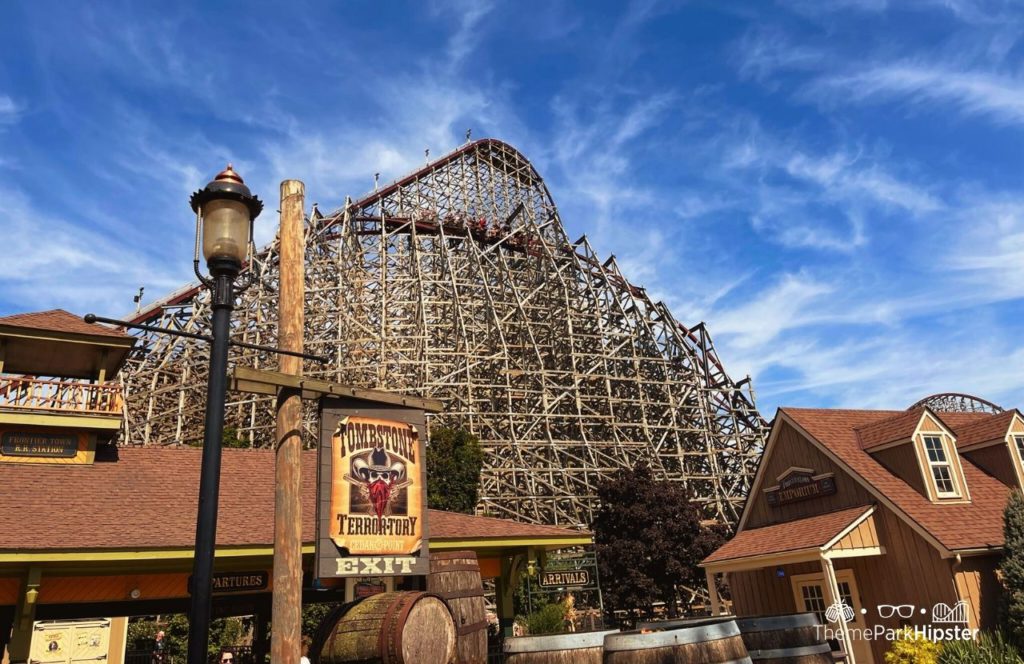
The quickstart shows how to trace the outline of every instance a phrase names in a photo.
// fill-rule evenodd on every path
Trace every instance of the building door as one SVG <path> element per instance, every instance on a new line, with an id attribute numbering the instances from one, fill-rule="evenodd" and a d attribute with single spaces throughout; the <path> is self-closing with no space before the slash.
<path id="1" fill-rule="evenodd" d="M 829 625 L 824 613 L 828 610 L 823 574 L 796 575 L 792 579 L 794 596 L 798 610 L 815 613 L 822 624 Z M 860 598 L 852 570 L 835 570 L 840 599 L 844 604 L 852 608 L 854 617 L 847 625 L 855 630 L 863 635 L 866 629 L 865 615 L 861 610 Z M 851 645 L 857 664 L 874 664 L 870 641 L 851 637 Z"/>
<path id="2" fill-rule="evenodd" d="M 74 664 L 80 662 L 94 662 L 108 659 L 111 618 L 79 621 L 41 621 L 34 623 L 30 661 L 42 664 Z"/>

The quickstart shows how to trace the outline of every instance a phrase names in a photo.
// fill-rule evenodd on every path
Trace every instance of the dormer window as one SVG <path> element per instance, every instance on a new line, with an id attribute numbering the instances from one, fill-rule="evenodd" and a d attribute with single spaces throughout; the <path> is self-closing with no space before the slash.
<path id="1" fill-rule="evenodd" d="M 1024 435 L 1014 435 L 1013 439 L 1017 454 L 1022 463 L 1024 463 Z"/>
<path id="2" fill-rule="evenodd" d="M 937 497 L 958 497 L 959 493 L 956 488 L 951 465 L 942 437 L 934 435 L 927 435 L 923 437 L 929 468 L 935 485 Z"/>

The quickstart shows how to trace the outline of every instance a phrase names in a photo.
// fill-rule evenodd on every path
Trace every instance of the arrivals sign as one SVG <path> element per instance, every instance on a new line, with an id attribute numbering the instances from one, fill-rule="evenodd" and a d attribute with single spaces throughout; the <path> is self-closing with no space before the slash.
<path id="1" fill-rule="evenodd" d="M 585 569 L 578 569 L 576 570 L 552 571 L 543 572 L 540 576 L 539 581 L 540 587 L 574 587 L 589 586 L 591 582 L 589 570 Z"/>
<path id="2" fill-rule="evenodd" d="M 807 469 L 791 469 L 779 479 L 779 485 L 765 489 L 766 500 L 770 506 L 775 507 L 795 502 L 836 494 L 836 486 L 833 474 L 829 473 L 815 475 L 813 470 Z"/>
<path id="3" fill-rule="evenodd" d="M 318 503 L 317 570 L 318 577 L 379 576 L 400 576 L 429 573 L 425 532 L 425 473 L 423 431 L 424 414 L 421 410 L 333 397 L 321 401 L 321 434 Z"/>

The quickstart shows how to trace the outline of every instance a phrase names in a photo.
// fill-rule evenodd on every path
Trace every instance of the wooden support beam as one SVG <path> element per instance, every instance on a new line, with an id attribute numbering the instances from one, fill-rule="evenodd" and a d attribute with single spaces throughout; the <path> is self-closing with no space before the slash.
<path id="1" fill-rule="evenodd" d="M 420 409 L 430 412 L 440 412 L 444 409 L 442 401 L 385 391 L 360 388 L 278 372 L 263 371 L 244 366 L 236 366 L 230 377 L 230 389 L 241 392 L 266 395 L 276 395 L 283 389 L 289 388 L 301 390 L 302 399 L 317 399 L 323 396 L 342 396 L 397 405 Z"/>
<path id="2" fill-rule="evenodd" d="M 286 387 L 277 393 L 277 434 L 275 484 L 275 540 L 274 545 L 271 661 L 277 664 L 299 664 L 301 652 L 302 566 L 302 488 L 301 484 L 302 422 L 301 387 Z M 302 352 L 304 328 L 304 187 L 301 181 L 287 180 L 281 183 L 280 192 L 281 197 L 279 241 L 280 249 L 280 283 L 278 333 L 278 346 L 284 350 Z M 279 368 L 283 374 L 302 377 L 302 358 L 279 354 Z"/>
<path id="3" fill-rule="evenodd" d="M 825 596 L 826 606 L 836 605 L 842 603 L 842 597 L 839 591 L 837 579 L 832 561 L 823 555 L 821 559 L 821 565 L 823 573 L 823 587 Z M 846 664 L 856 664 L 856 659 L 847 622 L 842 615 L 836 625 L 842 636 L 841 646 L 846 655 Z"/>
<path id="4" fill-rule="evenodd" d="M 716 573 L 709 569 L 706 569 L 706 578 L 709 598 L 711 605 L 711 615 L 716 616 L 722 613 L 721 599 L 717 589 L 716 580 Z"/>
<path id="5" fill-rule="evenodd" d="M 42 571 L 40 567 L 33 566 L 28 569 L 18 597 L 13 629 L 8 646 L 9 661 L 13 664 L 18 664 L 29 661 L 32 634 L 38 600 L 39 591 L 42 580 Z"/>

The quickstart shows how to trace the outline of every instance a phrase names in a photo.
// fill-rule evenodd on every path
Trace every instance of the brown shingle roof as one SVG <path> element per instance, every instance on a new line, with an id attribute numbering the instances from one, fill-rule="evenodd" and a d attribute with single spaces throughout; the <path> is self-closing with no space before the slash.
<path id="1" fill-rule="evenodd" d="M 1011 490 L 962 456 L 961 461 L 972 503 L 935 504 L 931 502 L 903 480 L 894 475 L 862 448 L 857 430 L 893 417 L 898 411 L 830 410 L 820 409 L 783 408 L 779 411 L 791 419 L 824 447 L 832 452 L 857 475 L 890 501 L 949 550 L 997 547 L 1003 545 L 1002 513 Z M 949 426 L 949 420 L 958 421 L 940 412 L 939 417 Z"/>
<path id="2" fill-rule="evenodd" d="M 778 554 L 806 549 L 822 547 L 868 511 L 873 506 L 856 507 L 813 516 L 795 521 L 776 524 L 754 529 L 743 530 L 704 560 L 703 564 L 756 556 Z"/>
<path id="3" fill-rule="evenodd" d="M 987 414 L 982 418 L 974 418 L 973 422 L 954 428 L 956 434 L 957 446 L 961 448 L 998 439 L 1002 439 L 1007 435 L 1011 422 L 1017 413 L 1015 409 L 996 414 Z"/>
<path id="4" fill-rule="evenodd" d="M 194 543 L 201 450 L 190 448 L 121 448 L 118 461 L 84 466 L 0 463 L 0 486 L 4 487 L 4 505 L 0 512 L 0 550 L 171 548 L 191 548 Z M 275 456 L 271 450 L 227 450 L 223 454 L 217 535 L 218 546 L 271 545 L 273 541 L 274 483 Z M 581 535 L 580 531 L 430 510 L 428 526 L 431 539 L 504 538 L 549 538 Z M 314 540 L 316 452 L 303 452 L 303 541 Z"/>
<path id="5" fill-rule="evenodd" d="M 0 318 L 0 324 L 9 326 L 40 330 L 98 336 L 108 336 L 123 339 L 130 339 L 130 336 L 119 331 L 100 324 L 87 324 L 82 318 L 62 309 L 55 309 L 46 311 L 16 314 Z"/>
<path id="6" fill-rule="evenodd" d="M 917 408 L 861 426 L 856 428 L 862 449 L 867 449 L 911 438 L 925 411 L 925 408 Z"/>
<path id="7" fill-rule="evenodd" d="M 428 523 L 431 537 L 451 539 L 524 537 L 547 538 L 565 537 L 571 535 L 579 535 L 581 532 L 560 527 L 516 522 L 502 519 L 431 510 Z"/>

